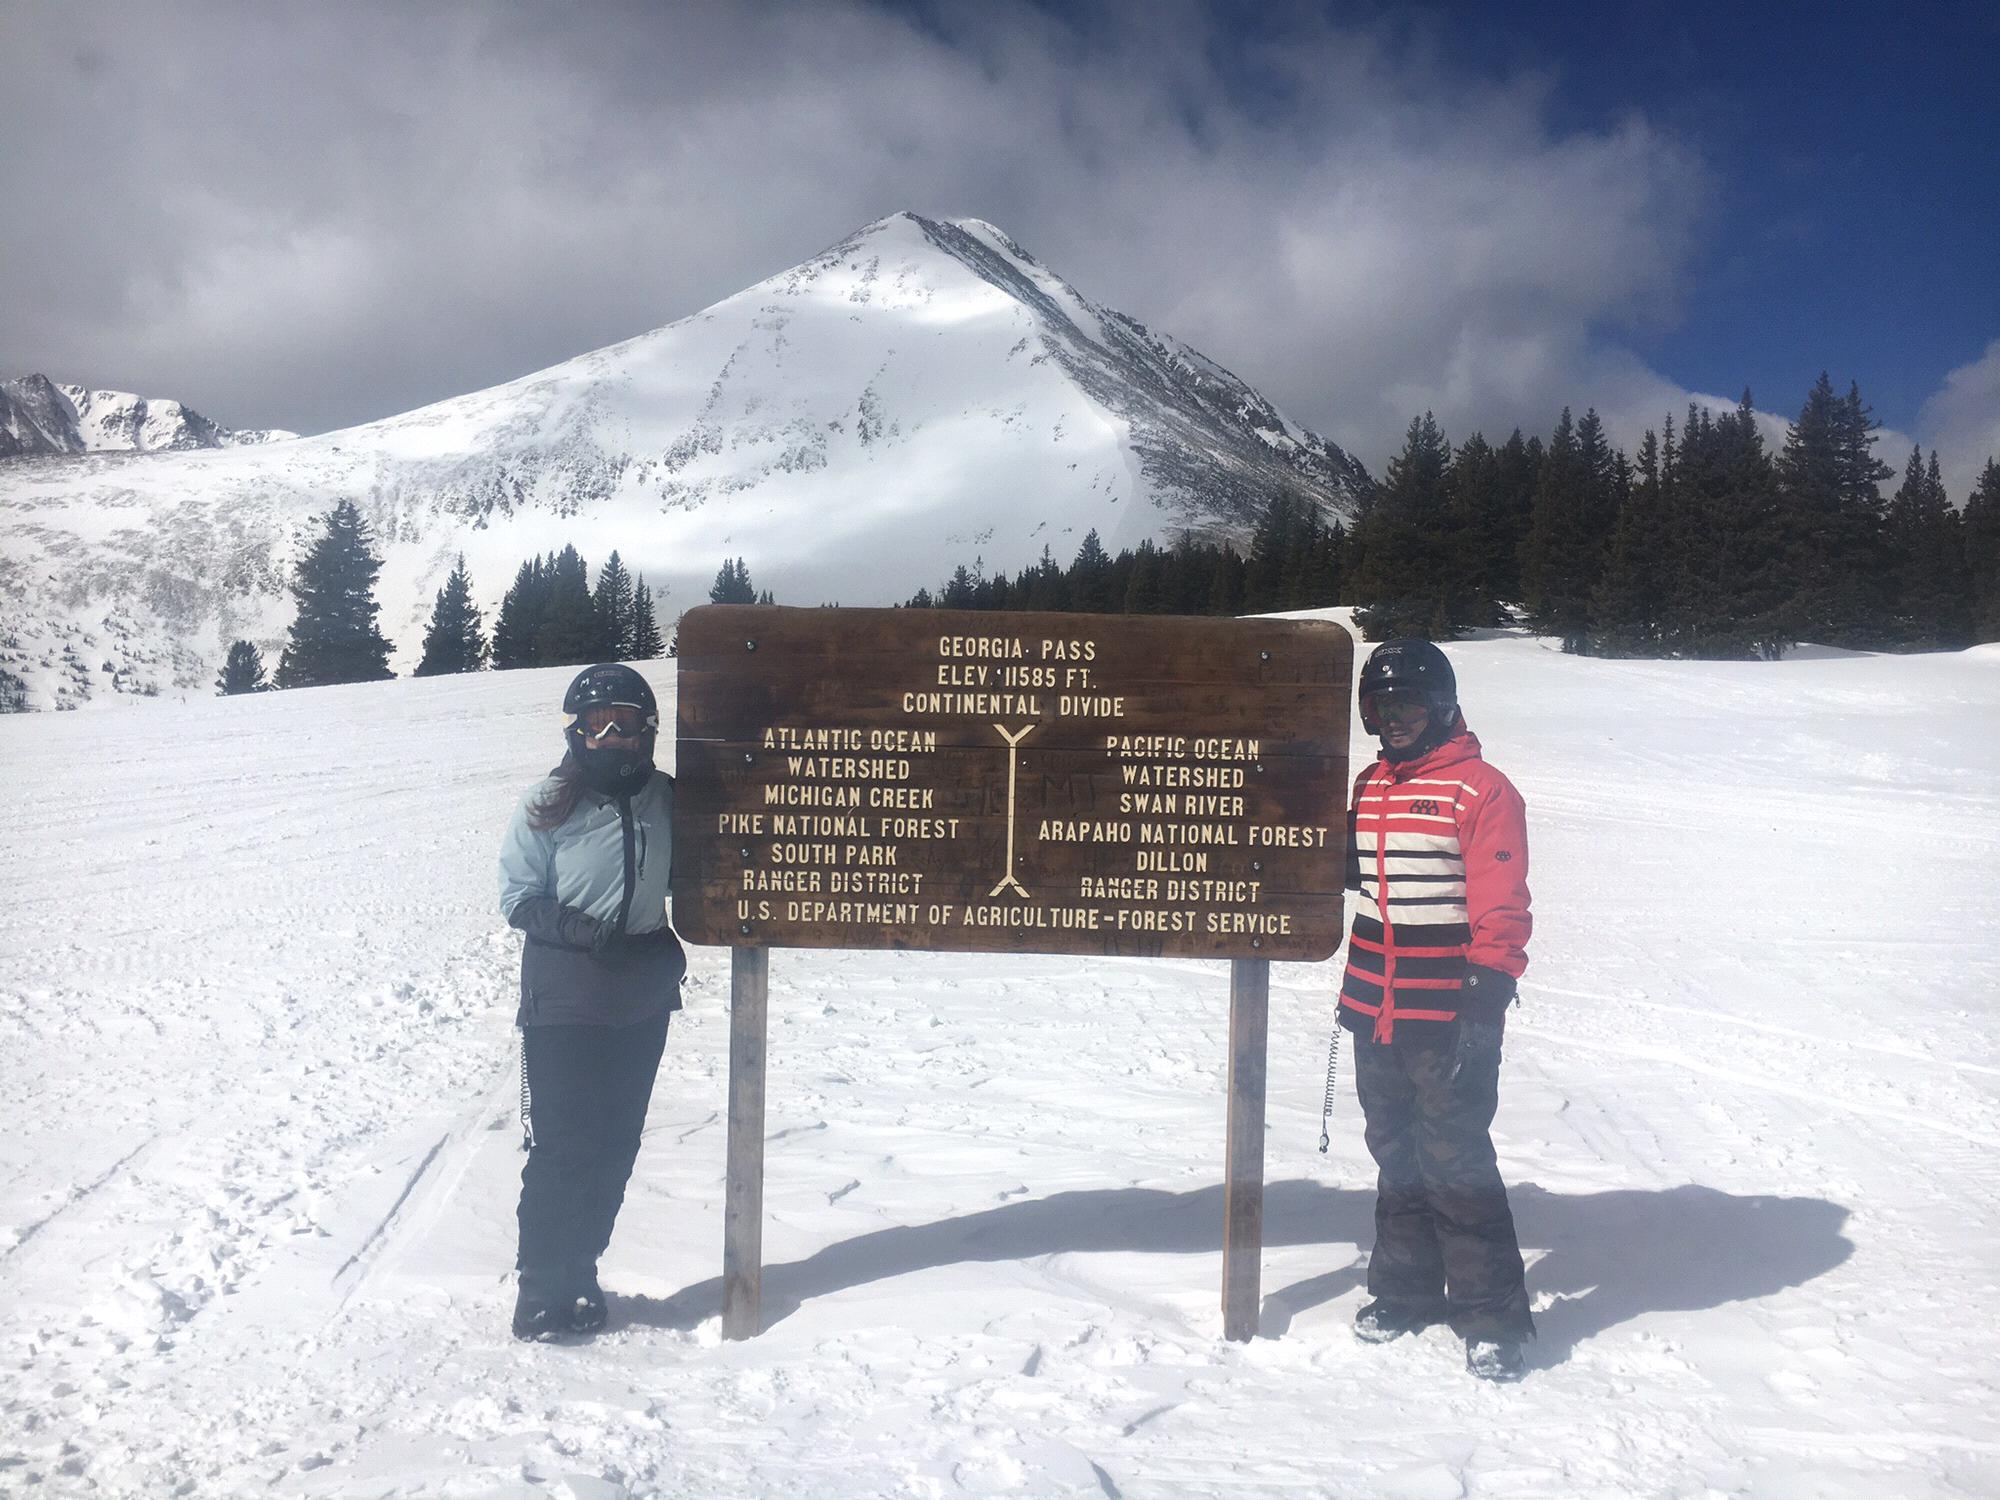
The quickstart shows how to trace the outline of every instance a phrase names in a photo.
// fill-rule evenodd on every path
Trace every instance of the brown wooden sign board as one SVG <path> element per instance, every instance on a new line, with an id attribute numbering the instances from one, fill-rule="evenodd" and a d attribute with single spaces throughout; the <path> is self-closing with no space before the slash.
<path id="1" fill-rule="evenodd" d="M 1320 961 L 1335 952 L 1340 937 L 1352 641 L 1341 627 L 1324 622 L 713 605 L 686 613 L 679 631 L 674 922 L 691 942 L 742 947 L 839 947 Z"/>

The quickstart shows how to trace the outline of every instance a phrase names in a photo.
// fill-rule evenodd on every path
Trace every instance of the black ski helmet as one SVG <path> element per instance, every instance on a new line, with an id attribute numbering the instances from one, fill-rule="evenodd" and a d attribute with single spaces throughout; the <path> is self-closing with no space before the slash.
<path id="1" fill-rule="evenodd" d="M 1378 646 L 1364 663 L 1358 686 L 1363 728 L 1368 734 L 1379 737 L 1382 732 L 1378 718 L 1369 709 L 1371 695 L 1390 690 L 1422 694 L 1429 710 L 1430 722 L 1422 739 L 1402 754 L 1404 758 L 1425 752 L 1446 740 L 1460 723 L 1455 674 L 1445 654 L 1432 641 L 1401 637 Z"/>
<path id="2" fill-rule="evenodd" d="M 646 680 L 633 668 L 615 663 L 590 666 L 574 679 L 564 695 L 565 741 L 588 786 L 607 795 L 630 794 L 644 785 L 652 772 L 658 729 L 657 700 Z M 585 739 L 582 718 L 585 709 L 610 706 L 630 707 L 641 712 L 644 733 L 636 746 L 590 746 Z"/>

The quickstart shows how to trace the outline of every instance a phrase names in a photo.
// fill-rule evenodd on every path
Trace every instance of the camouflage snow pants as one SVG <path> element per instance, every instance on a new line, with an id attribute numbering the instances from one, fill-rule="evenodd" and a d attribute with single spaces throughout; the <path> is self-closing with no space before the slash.
<path id="1" fill-rule="evenodd" d="M 1450 1079 L 1456 1032 L 1437 1038 L 1402 1038 L 1386 1046 L 1357 1034 L 1354 1047 L 1357 1094 L 1364 1114 L 1366 1144 L 1379 1169 L 1375 1243 L 1368 1269 L 1368 1290 L 1374 1298 L 1431 1310 L 1464 1338 L 1520 1340 L 1534 1333 L 1515 1228 L 1489 1132 L 1497 1107 L 1498 1056 L 1467 1064 L 1456 1081 Z"/>

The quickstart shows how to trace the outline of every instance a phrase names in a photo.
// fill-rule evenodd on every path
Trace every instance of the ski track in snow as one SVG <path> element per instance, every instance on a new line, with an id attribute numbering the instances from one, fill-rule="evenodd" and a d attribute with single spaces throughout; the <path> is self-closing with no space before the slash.
<path id="1" fill-rule="evenodd" d="M 728 956 L 698 948 L 606 1273 L 612 1324 L 588 1345 L 521 1347 L 506 1336 L 520 1139 L 512 1007 L 519 948 L 494 911 L 493 851 L 514 797 L 552 759 L 562 672 L 528 672 L 0 721 L 0 753 L 27 793 L 0 835 L 18 886 L 0 959 L 0 1275 L 0 1491 L 59 1495 L 1320 1496 L 1970 1496 L 2000 1493 L 1993 1322 L 2000 1225 L 2000 1046 L 1994 1039 L 1999 656 L 1751 664 L 1583 663 L 1508 637 L 1455 646 L 1471 724 L 1529 798 L 1538 930 L 1522 1007 L 1512 1017 L 1497 1138 L 1514 1195 L 1541 1332 L 1524 1385 L 1477 1386 L 1443 1331 L 1370 1350 L 1347 1332 L 1364 1281 L 1373 1189 L 1345 1057 L 1330 1156 L 1315 1151 L 1337 963 L 1273 969 L 1263 1335 L 1246 1346 L 1219 1339 L 1226 964 L 787 950 L 772 960 L 764 1335 L 730 1345 L 718 1333 Z"/>

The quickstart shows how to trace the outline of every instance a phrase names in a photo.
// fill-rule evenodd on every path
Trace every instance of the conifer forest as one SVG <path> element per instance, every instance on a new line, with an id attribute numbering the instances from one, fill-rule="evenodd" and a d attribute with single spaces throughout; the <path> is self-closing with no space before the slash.
<path id="1" fill-rule="evenodd" d="M 1066 565 L 1050 555 L 1010 578 L 962 564 L 937 590 L 919 589 L 910 605 L 974 610 L 1041 609 L 1123 613 L 1252 613 L 1351 604 L 1368 639 L 1415 635 L 1444 640 L 1514 621 L 1560 639 L 1566 651 L 1604 656 L 1773 659 L 1798 642 L 1887 651 L 1952 649 L 2000 638 L 2000 464 L 1990 457 L 1969 496 L 1947 495 L 1935 451 L 1912 450 L 1899 474 L 1877 454 L 1875 424 L 1855 385 L 1842 395 L 1823 374 L 1774 449 L 1747 392 L 1733 411 L 1697 407 L 1646 432 L 1633 455 L 1612 445 L 1595 410 L 1563 410 L 1547 439 L 1514 431 L 1498 446 L 1476 431 L 1455 445 L 1429 412 L 1411 421 L 1403 444 L 1349 526 L 1327 520 L 1311 503 L 1282 492 L 1271 499 L 1244 555 L 1230 541 L 1184 536 L 1109 556 L 1093 531 Z"/>
<path id="2" fill-rule="evenodd" d="M 1403 445 L 1347 524 L 1289 490 L 1271 495 L 1247 544 L 1189 532 L 1110 555 L 1093 529 L 1066 562 L 1052 552 L 1010 576 L 970 562 L 904 601 L 911 608 L 1228 616 L 1352 604 L 1366 639 L 1455 637 L 1513 623 L 1559 639 L 1565 651 L 1600 656 L 1774 660 L 1799 642 L 1875 651 L 1947 650 L 2000 639 L 2000 463 L 1990 457 L 1962 505 L 1945 491 L 1937 453 L 1913 448 L 1899 472 L 1878 454 L 1876 427 L 1856 385 L 1841 394 L 1823 374 L 1775 447 L 1747 392 L 1732 411 L 1693 406 L 1644 434 L 1634 455 L 1612 445 L 1595 410 L 1563 409 L 1547 439 L 1514 431 L 1498 446 L 1476 431 L 1454 444 L 1430 412 L 1411 420 Z M 595 574 L 573 545 L 521 563 L 488 632 L 462 557 L 437 595 L 415 676 L 671 656 L 652 591 L 613 551 Z M 350 501 L 332 510 L 292 582 L 299 609 L 277 670 L 268 680 L 256 645 L 235 641 L 217 688 L 223 695 L 387 677 L 390 643 L 376 630 L 375 558 L 366 525 Z M 775 603 L 740 556 L 722 562 L 708 596 L 713 603 Z"/>

